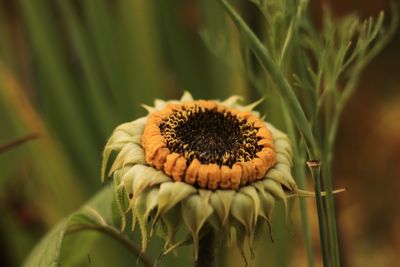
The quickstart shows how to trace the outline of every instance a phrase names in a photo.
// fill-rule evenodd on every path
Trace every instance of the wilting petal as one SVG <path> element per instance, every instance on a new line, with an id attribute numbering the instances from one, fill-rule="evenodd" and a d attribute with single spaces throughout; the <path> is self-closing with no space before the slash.
<path id="1" fill-rule="evenodd" d="M 134 197 L 141 193 L 145 189 L 152 186 L 163 183 L 171 182 L 171 179 L 162 172 L 154 169 L 150 167 L 143 165 L 134 165 L 126 174 L 127 177 L 123 179 L 132 179 L 133 183 L 132 184 L 132 192 Z"/>
<path id="2" fill-rule="evenodd" d="M 224 226 L 230 213 L 230 210 L 233 198 L 236 193 L 236 191 L 232 190 L 216 190 L 215 192 L 211 194 L 211 199 L 210 197 L 211 204 L 214 209 L 216 214 L 218 215 L 219 221 L 221 224 L 221 226 Z"/>
<path id="3" fill-rule="evenodd" d="M 256 189 L 252 186 L 248 186 L 241 188 L 239 191 L 239 193 L 243 194 L 251 198 L 251 199 L 253 203 L 254 216 L 253 219 L 253 227 L 255 226 L 257 218 L 259 214 L 260 210 L 260 202 Z"/>
<path id="4" fill-rule="evenodd" d="M 135 144 L 132 143 L 126 144 L 118 154 L 113 164 L 110 169 L 109 174 L 110 174 L 117 170 L 118 169 L 125 167 L 125 165 L 130 164 L 128 165 L 141 164 L 146 164 L 146 161 L 145 161 L 143 149 L 139 146 Z"/>
<path id="5" fill-rule="evenodd" d="M 192 186 L 182 182 L 173 182 L 169 183 L 161 183 L 158 198 L 158 206 L 156 218 L 157 218 L 161 215 L 189 196 L 196 193 L 197 190 Z"/>

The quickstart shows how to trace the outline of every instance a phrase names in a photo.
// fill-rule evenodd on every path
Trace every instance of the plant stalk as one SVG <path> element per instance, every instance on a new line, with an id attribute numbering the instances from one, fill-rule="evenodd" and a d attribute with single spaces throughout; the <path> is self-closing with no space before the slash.
<path id="1" fill-rule="evenodd" d="M 343 104 L 338 105 L 336 112 L 333 114 L 332 123 L 328 133 L 326 149 L 325 154 L 324 165 L 322 169 L 327 193 L 327 211 L 328 227 L 333 265 L 335 267 L 340 266 L 340 256 L 338 235 L 336 219 L 334 198 L 332 193 L 333 189 L 333 184 L 332 163 L 333 153 L 341 112 L 343 108 Z"/>
<path id="2" fill-rule="evenodd" d="M 325 227 L 325 222 L 324 218 L 325 218 L 323 207 L 323 202 L 321 192 L 321 178 L 320 174 L 321 170 L 321 163 L 317 160 L 308 160 L 307 164 L 311 172 L 314 183 L 314 189 L 316 197 L 316 203 L 318 215 L 319 228 L 321 248 L 322 252 L 323 260 L 323 266 L 326 267 L 330 266 L 329 263 L 328 251 L 327 234 Z"/>
<path id="3" fill-rule="evenodd" d="M 330 160 L 326 160 L 326 164 L 325 161 L 323 166 L 322 171 L 324 179 L 326 185 L 327 197 L 326 196 L 327 204 L 327 210 L 328 228 L 330 243 L 330 247 L 332 259 L 332 266 L 336 267 L 340 266 L 340 261 L 339 244 L 337 227 L 335 210 L 335 206 L 334 199 L 332 191 L 333 191 L 333 187 L 332 166 Z"/>
<path id="4" fill-rule="evenodd" d="M 302 198 L 299 201 L 301 217 L 304 239 L 307 255 L 307 261 L 308 267 L 314 267 L 314 253 L 312 243 L 312 238 L 311 234 L 309 221 L 308 216 L 308 210 L 306 202 L 306 200 Z M 294 170 L 298 184 L 300 188 L 305 188 L 306 186 L 304 167 L 304 161 L 300 162 L 295 162 Z"/>
<path id="5" fill-rule="evenodd" d="M 216 234 L 214 230 L 210 228 L 200 240 L 199 243 L 199 248 L 198 257 L 195 263 L 195 267 L 211 267 L 215 266 L 215 257 L 216 253 L 215 253 L 217 248 L 216 245 Z"/>

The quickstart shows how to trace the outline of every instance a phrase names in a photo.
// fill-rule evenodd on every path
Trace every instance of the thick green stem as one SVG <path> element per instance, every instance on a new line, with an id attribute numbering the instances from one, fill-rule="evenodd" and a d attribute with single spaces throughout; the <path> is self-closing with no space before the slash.
<path id="1" fill-rule="evenodd" d="M 195 263 L 195 267 L 213 267 L 215 264 L 215 253 L 217 248 L 216 245 L 216 235 L 215 230 L 211 229 L 200 239 L 199 244 L 199 249 L 198 258 L 196 262 Z"/>
<path id="2" fill-rule="evenodd" d="M 317 160 L 308 160 L 307 164 L 311 172 L 314 183 L 314 189 L 316 196 L 316 201 L 318 216 L 319 227 L 321 247 L 323 259 L 323 267 L 331 266 L 329 264 L 328 249 L 328 245 L 326 237 L 327 235 L 325 227 L 323 203 L 321 192 L 321 180 L 320 182 L 321 163 Z"/>

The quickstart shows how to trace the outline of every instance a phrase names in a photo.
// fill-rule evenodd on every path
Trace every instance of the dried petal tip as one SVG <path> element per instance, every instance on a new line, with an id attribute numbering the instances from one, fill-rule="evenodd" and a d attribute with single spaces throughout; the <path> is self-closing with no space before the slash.
<path id="1" fill-rule="evenodd" d="M 175 181 L 183 181 L 201 188 L 216 189 L 237 189 L 259 179 L 263 178 L 266 173 L 276 162 L 276 155 L 271 132 L 261 120 L 251 113 L 252 105 L 239 109 L 230 108 L 214 101 L 207 101 L 203 100 L 191 101 L 191 97 L 185 94 L 182 98 L 183 102 L 167 104 L 162 110 L 151 112 L 141 141 L 146 154 L 146 160 L 148 164 L 172 176 Z M 238 163 L 241 167 L 241 172 L 235 167 Z"/>

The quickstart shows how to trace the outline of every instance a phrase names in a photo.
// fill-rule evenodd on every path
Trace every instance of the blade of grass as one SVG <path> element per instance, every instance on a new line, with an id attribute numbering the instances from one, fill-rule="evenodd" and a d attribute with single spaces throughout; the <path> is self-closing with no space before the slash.
<path id="1" fill-rule="evenodd" d="M 103 139 L 109 135 L 115 120 L 114 115 L 109 103 L 106 98 L 104 86 L 101 81 L 93 54 L 91 49 L 89 49 L 89 44 L 87 38 L 88 34 L 86 34 L 77 16 L 76 12 L 71 5 L 71 1 L 67 0 L 58 0 L 57 2 L 61 10 L 64 17 L 64 21 L 69 32 L 71 40 L 76 50 L 78 58 L 82 64 L 86 79 L 85 80 L 85 90 L 82 90 L 84 94 L 91 113 L 91 117 L 93 122 L 98 124 L 98 128 Z"/>
<path id="2" fill-rule="evenodd" d="M 115 5 L 110 5 L 109 1 L 99 0 L 88 0 L 82 2 L 84 16 L 86 20 L 87 32 L 90 37 L 91 42 L 90 44 L 99 59 L 101 69 L 113 101 L 113 106 L 122 121 L 131 120 L 134 114 L 134 110 L 132 107 L 132 96 L 129 91 L 128 84 L 124 75 L 124 67 L 121 63 L 118 53 L 118 42 L 117 27 L 115 10 Z"/>
<path id="3" fill-rule="evenodd" d="M 155 18 L 153 13 L 151 12 L 154 8 L 151 1 L 144 1 L 122 0 L 116 5 L 119 16 L 116 19 L 116 32 L 118 52 L 125 82 L 126 92 L 130 97 L 130 102 L 128 108 L 134 111 L 136 115 L 141 116 L 145 114 L 145 110 L 141 106 L 142 103 L 153 103 L 155 95 L 159 99 L 164 97 L 163 82 L 164 75 L 160 67 L 162 64 L 161 59 L 160 42 L 158 39 L 158 34 L 155 27 Z"/>
<path id="4" fill-rule="evenodd" d="M 54 23 L 49 21 L 52 17 L 48 6 L 44 2 L 40 0 L 34 2 L 30 1 L 22 0 L 20 2 L 24 17 L 33 45 L 36 58 L 38 62 L 42 87 L 41 88 L 45 90 L 41 97 L 44 102 L 45 109 L 53 127 L 57 130 L 59 135 L 63 136 L 67 142 L 80 169 L 84 170 L 88 177 L 92 177 L 93 173 L 96 173 L 98 168 L 98 157 L 100 148 L 97 148 L 91 136 L 88 123 L 85 122 L 84 117 L 85 112 L 84 107 L 78 105 L 79 93 L 78 87 L 74 82 L 67 69 L 66 63 L 61 50 L 61 46 L 57 37 Z M 94 179 L 86 181 L 94 183 Z"/>

